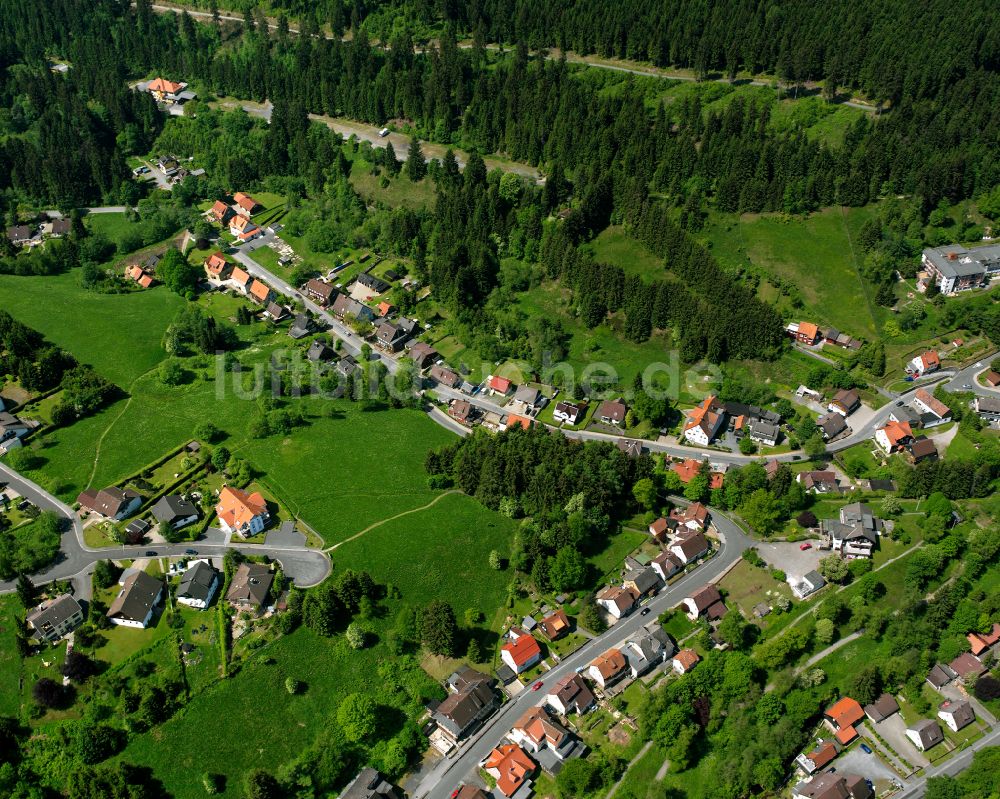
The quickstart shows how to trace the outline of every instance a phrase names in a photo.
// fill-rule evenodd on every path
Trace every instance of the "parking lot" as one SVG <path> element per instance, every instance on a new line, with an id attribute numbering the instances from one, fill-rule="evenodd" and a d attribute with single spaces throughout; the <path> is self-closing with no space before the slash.
<path id="1" fill-rule="evenodd" d="M 863 775 L 875 783 L 877 788 L 887 788 L 893 779 L 899 780 L 898 776 L 889 765 L 874 753 L 870 754 L 866 753 L 859 746 L 855 746 L 840 755 L 834 764 L 838 771 L 848 773 Z"/>
<path id="2" fill-rule="evenodd" d="M 901 715 L 898 713 L 873 726 L 875 730 L 892 748 L 897 753 L 912 765 L 919 768 L 929 766 L 929 759 L 915 747 L 905 733 L 906 724 Z"/>
<path id="3" fill-rule="evenodd" d="M 801 544 L 781 542 L 771 543 L 761 542 L 757 544 L 757 549 L 762 558 L 772 567 L 782 570 L 789 576 L 801 577 L 810 571 L 816 570 L 820 559 L 826 552 L 817 549 L 817 542 L 812 540 L 810 549 L 804 550 L 800 549 Z"/>

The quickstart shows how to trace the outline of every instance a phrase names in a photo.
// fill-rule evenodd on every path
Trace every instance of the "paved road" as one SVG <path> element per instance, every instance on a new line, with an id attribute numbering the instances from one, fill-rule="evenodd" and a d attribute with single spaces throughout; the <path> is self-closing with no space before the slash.
<path id="1" fill-rule="evenodd" d="M 100 207 L 95 207 L 80 209 L 88 214 L 99 214 L 124 213 L 129 209 L 125 206 L 104 206 Z M 52 218 L 61 219 L 63 216 L 62 212 L 53 209 L 41 212 Z"/>
<path id="2" fill-rule="evenodd" d="M 592 639 L 542 677 L 547 688 L 565 676 L 572 675 L 577 668 L 585 666 L 598 655 L 609 648 L 621 645 L 629 637 L 666 610 L 675 606 L 696 587 L 714 581 L 739 558 L 744 550 L 754 544 L 737 524 L 720 512 L 712 510 L 712 520 L 720 534 L 721 543 L 719 551 L 713 559 L 664 589 L 646 605 L 652 612 L 645 617 L 635 613 L 614 625 L 605 633 Z M 466 742 L 456 757 L 442 759 L 424 778 L 413 794 L 415 799 L 448 799 L 454 789 L 476 771 L 478 765 L 501 740 L 524 710 L 544 702 L 545 689 L 533 693 L 530 688 L 522 691 L 502 707 L 473 738 Z"/>
<path id="3" fill-rule="evenodd" d="M 108 548 L 93 548 L 86 545 L 83 538 L 83 525 L 73 509 L 0 461 L 0 480 L 44 511 L 53 511 L 68 521 L 61 537 L 60 551 L 55 561 L 42 571 L 32 576 L 36 584 L 68 579 L 90 570 L 95 562 L 106 559 L 133 559 L 142 557 L 146 551 L 156 551 L 159 557 L 182 557 L 188 548 L 196 549 L 201 556 L 221 557 L 229 547 L 250 555 L 266 555 L 279 562 L 283 570 L 296 585 L 306 587 L 320 583 L 331 571 L 330 561 L 323 553 L 299 547 L 268 546 L 234 542 L 229 544 L 200 541 L 175 544 L 157 544 Z M 0 593 L 11 591 L 15 586 L 14 581 L 0 582 Z"/>

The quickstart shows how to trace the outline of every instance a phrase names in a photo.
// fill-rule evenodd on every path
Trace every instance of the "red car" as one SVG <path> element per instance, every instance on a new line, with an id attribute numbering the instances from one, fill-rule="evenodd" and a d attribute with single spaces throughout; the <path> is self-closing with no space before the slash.
<path id="1" fill-rule="evenodd" d="M 543 682 L 541 681 L 537 681 L 532 687 L 532 691 L 537 691 L 542 688 L 543 684 Z"/>
<path id="2" fill-rule="evenodd" d="M 808 542 L 807 542 L 800 544 L 800 550 L 804 551 L 812 548 L 812 544 Z"/>
<path id="3" fill-rule="evenodd" d="M 456 799 L 456 798 L 460 792 L 461 788 L 457 788 L 450 794 L 450 799 Z"/>

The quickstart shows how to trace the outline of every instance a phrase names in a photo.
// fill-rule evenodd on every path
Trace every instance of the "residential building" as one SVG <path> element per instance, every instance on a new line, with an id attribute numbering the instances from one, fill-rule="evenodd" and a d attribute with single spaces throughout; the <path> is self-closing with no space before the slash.
<path id="1" fill-rule="evenodd" d="M 594 415 L 594 419 L 602 423 L 617 426 L 623 426 L 628 409 L 622 398 L 602 401 L 596 410 Z"/>
<path id="2" fill-rule="evenodd" d="M 906 728 L 905 734 L 913 743 L 916 748 L 922 752 L 930 749 L 944 740 L 944 736 L 939 724 L 935 721 L 928 719 L 923 719 Z"/>
<path id="3" fill-rule="evenodd" d="M 479 788 L 473 785 L 462 785 L 453 799 L 491 799 L 491 795 Z"/>
<path id="4" fill-rule="evenodd" d="M 968 685 L 974 683 L 976 679 L 987 671 L 981 660 L 970 653 L 962 653 L 949 663 L 949 667 L 963 684 Z"/>
<path id="5" fill-rule="evenodd" d="M 864 503 L 856 502 L 840 508 L 839 520 L 821 520 L 821 529 L 826 536 L 832 549 L 847 557 L 871 557 L 873 550 L 877 546 L 879 537 L 885 526 L 884 522 L 875 516 L 870 506 Z"/>
<path id="6" fill-rule="evenodd" d="M 250 285 L 249 290 L 249 296 L 258 303 L 265 306 L 269 304 L 275 295 L 270 286 L 258 279 L 254 279 Z"/>
<path id="7" fill-rule="evenodd" d="M 386 780 L 381 773 L 371 767 L 362 769 L 352 782 L 339 794 L 338 799 L 403 799 L 404 794 L 397 787 Z"/>
<path id="8" fill-rule="evenodd" d="M 580 754 L 576 740 L 572 733 L 552 718 L 545 706 L 532 706 L 525 711 L 507 734 L 511 741 L 536 757 L 543 766 L 546 761 L 552 762 L 550 758 L 538 755 L 543 752 L 553 755 L 557 761 L 562 761 L 575 754 Z"/>
<path id="9" fill-rule="evenodd" d="M 239 565 L 231 580 L 229 590 L 226 596 L 226 600 L 237 608 L 257 610 L 267 606 L 269 593 L 274 577 L 267 565 L 256 563 L 244 562 Z"/>
<path id="10" fill-rule="evenodd" d="M 800 483 L 805 491 L 816 494 L 825 493 L 839 493 L 840 490 L 839 483 L 836 473 L 830 470 L 813 470 L 796 474 L 796 482 Z M 837 418 L 842 418 L 837 415 Z"/>
<path id="11" fill-rule="evenodd" d="M 242 192 L 238 192 L 233 195 L 233 205 L 232 207 L 235 212 L 248 218 L 263 208 L 258 202 L 248 195 Z"/>
<path id="12" fill-rule="evenodd" d="M 581 674 L 576 673 L 562 678 L 552 687 L 546 697 L 546 703 L 562 716 L 567 716 L 574 713 L 581 715 L 588 711 L 596 705 L 596 699 Z"/>
<path id="13" fill-rule="evenodd" d="M 325 307 L 334 299 L 339 295 L 336 289 L 333 285 L 313 277 L 304 285 L 302 290 L 305 295 L 314 301 L 319 305 Z"/>
<path id="14" fill-rule="evenodd" d="M 838 413 L 847 418 L 860 407 L 860 395 L 856 389 L 842 389 L 837 391 L 833 398 L 828 405 L 829 411 Z"/>
<path id="15" fill-rule="evenodd" d="M 795 597 L 801 600 L 815 592 L 827 584 L 825 580 L 817 571 L 813 570 L 808 572 L 800 579 L 789 578 L 788 582 Z"/>
<path id="16" fill-rule="evenodd" d="M 406 339 L 406 335 L 403 330 L 396 325 L 387 321 L 383 321 L 376 327 L 376 340 L 379 346 L 391 352 L 399 352 L 403 347 L 403 343 Z"/>
<path id="17" fill-rule="evenodd" d="M 935 351 L 929 350 L 913 358 L 907 366 L 907 371 L 916 377 L 921 377 L 926 374 L 940 370 L 940 355 Z"/>
<path id="18" fill-rule="evenodd" d="M 155 282 L 154 276 L 137 264 L 129 264 L 125 270 L 125 276 L 144 288 L 149 288 L 153 286 Z"/>
<path id="19" fill-rule="evenodd" d="M 761 420 L 754 419 L 748 422 L 746 426 L 746 431 L 752 441 L 768 446 L 775 446 L 780 439 L 781 435 L 780 427 L 776 424 Z"/>
<path id="20" fill-rule="evenodd" d="M 252 280 L 251 276 L 247 272 L 240 268 L 234 266 L 229 279 L 229 283 L 235 288 L 245 294 L 248 293 L 250 284 Z"/>
<path id="21" fill-rule="evenodd" d="M 512 627 L 509 632 L 509 640 L 501 649 L 501 659 L 516 675 L 530 668 L 540 661 L 542 654 L 540 646 L 534 637 L 519 627 Z"/>
<path id="22" fill-rule="evenodd" d="M 858 734 L 854 726 L 865 718 L 865 712 L 857 701 L 849 697 L 843 697 L 825 711 L 824 722 L 835 735 L 836 740 L 845 746 L 856 738 Z"/>
<path id="23" fill-rule="evenodd" d="M 620 619 L 630 614 L 634 608 L 638 599 L 638 595 L 633 589 L 620 586 L 609 586 L 596 595 L 596 603 L 603 608 L 615 619 Z"/>
<path id="24" fill-rule="evenodd" d="M 943 294 L 950 294 L 983 286 L 990 280 L 1000 275 L 1000 246 L 994 245 L 967 249 L 959 244 L 924 249 L 921 260 L 922 265 Z"/>
<path id="25" fill-rule="evenodd" d="M 219 250 L 209 256 L 204 263 L 204 268 L 207 275 L 211 280 L 222 281 L 227 280 L 231 274 L 233 267 Z"/>
<path id="26" fill-rule="evenodd" d="M 971 652 L 974 656 L 979 657 L 989 650 L 997 646 L 1000 641 L 1000 623 L 993 623 L 990 631 L 986 633 L 970 632 L 967 636 L 970 646 Z"/>
<path id="27" fill-rule="evenodd" d="M 975 721 L 975 714 L 970 702 L 966 700 L 958 701 L 946 700 L 940 705 L 937 715 L 953 732 L 957 732 Z"/>
<path id="28" fill-rule="evenodd" d="M 713 615 L 720 617 L 725 614 L 726 608 L 718 588 L 712 584 L 706 584 L 683 599 L 681 603 L 684 607 L 688 616 L 692 621 L 696 620 L 702 615 Z"/>
<path id="29" fill-rule="evenodd" d="M 141 519 L 133 519 L 125 528 L 124 534 L 126 543 L 135 544 L 142 542 L 152 526 L 149 521 Z"/>
<path id="30" fill-rule="evenodd" d="M 828 739 L 820 741 L 818 746 L 811 752 L 807 754 L 801 752 L 796 758 L 796 762 L 801 769 L 807 774 L 811 774 L 818 770 L 825 768 L 837 755 L 839 751 L 835 742 Z"/>
<path id="31" fill-rule="evenodd" d="M 186 83 L 171 81 L 158 76 L 146 85 L 146 91 L 153 95 L 158 102 L 173 102 L 176 97 L 187 85 Z"/>
<path id="32" fill-rule="evenodd" d="M 430 345 L 421 341 L 417 341 L 409 348 L 409 357 L 420 370 L 424 369 L 433 364 L 439 357 L 439 353 Z"/>
<path id="33" fill-rule="evenodd" d="M 467 424 L 471 423 L 474 413 L 474 407 L 466 400 L 455 399 L 450 403 L 448 411 L 449 416 L 462 424 Z"/>
<path id="34" fill-rule="evenodd" d="M 653 539 L 661 543 L 667 540 L 673 531 L 677 529 L 677 520 L 669 520 L 661 516 L 648 526 L 648 530 Z"/>
<path id="35" fill-rule="evenodd" d="M 510 414 L 506 417 L 505 426 L 507 428 L 519 427 L 526 430 L 531 428 L 533 422 L 531 418 L 514 414 Z"/>
<path id="36" fill-rule="evenodd" d="M 581 404 L 564 401 L 560 401 L 556 405 L 553 412 L 553 417 L 556 422 L 563 422 L 567 424 L 573 425 L 577 424 L 585 412 L 586 406 Z"/>
<path id="37" fill-rule="evenodd" d="M 648 673 L 661 664 L 665 662 L 675 654 L 677 650 L 673 641 L 657 622 L 652 622 L 631 636 L 626 642 L 623 648 L 628 665 L 631 677 L 636 679 Z"/>
<path id="38" fill-rule="evenodd" d="M 683 569 L 683 564 L 672 552 L 662 552 L 652 560 L 650 565 L 665 582 L 671 577 Z"/>
<path id="39" fill-rule="evenodd" d="M 377 277 L 367 272 L 363 272 L 357 276 L 355 282 L 368 290 L 371 296 L 375 296 L 380 295 L 391 289 L 391 285 Z"/>
<path id="40" fill-rule="evenodd" d="M 142 496 L 130 489 L 122 489 L 112 486 L 96 491 L 90 489 L 79 494 L 77 500 L 81 508 L 85 508 L 105 517 L 118 521 L 122 521 L 133 513 L 141 506 Z"/>
<path id="41" fill-rule="evenodd" d="M 1000 420 L 1000 397 L 987 397 L 977 396 L 973 401 L 972 406 L 976 413 L 985 421 L 989 423 L 994 424 Z"/>
<path id="42" fill-rule="evenodd" d="M 452 691 L 437 707 L 432 717 L 441 733 L 452 746 L 456 744 L 478 728 L 484 720 L 494 713 L 499 705 L 500 697 L 495 687 L 496 683 L 494 679 L 467 666 L 463 667 L 449 678 L 449 687 Z"/>
<path id="43" fill-rule="evenodd" d="M 726 417 L 725 411 L 714 395 L 710 395 L 699 405 L 689 413 L 683 429 L 682 438 L 686 441 L 697 446 L 708 446 L 720 433 L 725 425 Z"/>
<path id="44" fill-rule="evenodd" d="M 632 590 L 641 598 L 654 593 L 661 587 L 662 582 L 658 574 L 649 566 L 645 566 L 628 571 L 623 578 L 623 586 Z"/>
<path id="45" fill-rule="evenodd" d="M 514 393 L 513 401 L 521 404 L 528 413 L 533 412 L 543 404 L 544 398 L 540 391 L 527 385 L 520 385 Z"/>
<path id="46" fill-rule="evenodd" d="M 825 440 L 829 441 L 834 439 L 849 429 L 844 415 L 836 411 L 831 411 L 817 419 L 817 425 L 820 429 Z"/>
<path id="47" fill-rule="evenodd" d="M 316 339 L 312 341 L 306 355 L 307 359 L 314 363 L 326 363 L 336 359 L 336 353 L 324 340 Z"/>
<path id="48" fill-rule="evenodd" d="M 873 789 L 863 777 L 853 774 L 842 774 L 825 772 L 795 785 L 792 791 L 791 799 L 872 799 L 874 795 Z"/>
<path id="49" fill-rule="evenodd" d="M 40 641 L 54 643 L 70 632 L 83 622 L 84 618 L 83 609 L 77 600 L 70 594 L 60 594 L 52 600 L 42 604 L 26 615 L 26 621 L 29 627 Z"/>
<path id="50" fill-rule="evenodd" d="M 555 641 L 567 634 L 571 628 L 571 624 L 569 618 L 563 609 L 558 609 L 541 620 L 538 626 L 543 635 L 550 641 Z"/>
<path id="51" fill-rule="evenodd" d="M 453 389 L 457 387 L 461 384 L 461 378 L 458 373 L 442 365 L 436 365 L 431 367 L 430 376 L 434 381 L 440 385 Z"/>
<path id="52" fill-rule="evenodd" d="M 232 218 L 229 223 L 229 228 L 231 235 L 235 236 L 240 242 L 247 242 L 263 234 L 262 230 L 246 216 L 237 215 Z"/>
<path id="53" fill-rule="evenodd" d="M 605 689 L 625 677 L 629 673 L 628 663 L 621 650 L 612 647 L 600 655 L 589 664 L 588 675 L 600 688 Z"/>
<path id="54" fill-rule="evenodd" d="M 682 675 L 691 671 L 700 661 L 700 656 L 692 649 L 682 649 L 674 655 L 671 662 L 673 670 L 677 673 Z"/>
<path id="55" fill-rule="evenodd" d="M 949 666 L 941 663 L 936 663 L 932 668 L 928 674 L 926 680 L 933 688 L 939 689 L 953 682 L 959 676 Z"/>
<path id="56" fill-rule="evenodd" d="M 303 338 L 310 334 L 314 331 L 314 323 L 307 313 L 298 313 L 289 329 L 288 334 L 293 339 L 298 340 Z"/>
<path id="57" fill-rule="evenodd" d="M 216 200 L 213 204 L 208 213 L 215 221 L 221 225 L 225 225 L 232 217 L 235 214 L 231 207 L 221 200 Z"/>
<path id="58" fill-rule="evenodd" d="M 219 496 L 219 502 L 215 508 L 221 528 L 227 533 L 235 533 L 245 538 L 263 532 L 270 518 L 265 499 L 259 492 L 248 493 L 230 486 L 224 486 Z"/>
<path id="59" fill-rule="evenodd" d="M 683 537 L 691 533 L 702 532 L 707 529 L 710 519 L 710 513 L 708 507 L 699 502 L 695 502 L 688 505 L 676 508 L 671 511 L 670 519 L 675 523 L 676 535 Z"/>
<path id="60" fill-rule="evenodd" d="M 676 540 L 670 547 L 669 551 L 673 554 L 685 565 L 697 560 L 709 552 L 709 546 L 707 538 L 699 532 Z"/>
<path id="61" fill-rule="evenodd" d="M 681 480 L 682 484 L 686 485 L 701 472 L 704 461 L 701 461 L 694 458 L 688 458 L 681 462 L 671 464 L 671 470 L 675 472 Z M 711 467 L 708 473 L 709 485 L 710 490 L 714 490 L 720 488 L 724 485 L 724 474 L 717 471 L 712 471 Z"/>
<path id="62" fill-rule="evenodd" d="M 914 439 L 910 444 L 907 451 L 907 459 L 914 464 L 927 460 L 936 460 L 938 457 L 938 452 L 934 441 L 928 438 L 920 436 Z"/>
<path id="63" fill-rule="evenodd" d="M 816 344 L 820 339 L 818 326 L 814 323 L 810 322 L 799 322 L 794 332 L 796 341 L 799 343 L 811 346 Z"/>
<path id="64" fill-rule="evenodd" d="M 631 458 L 636 458 L 640 457 L 643 451 L 643 445 L 641 440 L 623 437 L 616 440 L 616 447 L 626 455 Z"/>
<path id="65" fill-rule="evenodd" d="M 26 421 L 8 412 L 0 410 L 0 454 L 19 447 L 26 435 L 38 426 L 37 422 Z"/>
<path id="66" fill-rule="evenodd" d="M 487 386 L 492 395 L 506 396 L 511 392 L 514 387 L 510 379 L 496 375 L 490 375 L 487 382 Z"/>
<path id="67" fill-rule="evenodd" d="M 505 797 L 511 797 L 518 793 L 523 787 L 531 785 L 531 779 L 537 769 L 537 765 L 523 749 L 515 744 L 502 744 L 491 751 L 483 763 L 484 770 L 496 780 L 496 789 Z M 527 796 L 527 792 L 522 795 Z"/>
<path id="68" fill-rule="evenodd" d="M 189 566 L 182 576 L 176 594 L 176 600 L 179 604 L 183 604 L 196 609 L 203 609 L 207 608 L 220 585 L 219 574 L 206 560 L 197 560 Z"/>
<path id="69" fill-rule="evenodd" d="M 17 225 L 6 228 L 6 235 L 9 241 L 16 246 L 24 246 L 25 244 L 38 243 L 32 241 L 35 236 L 35 232 L 32 227 L 24 225 Z"/>
<path id="70" fill-rule="evenodd" d="M 163 593 L 163 585 L 161 581 L 142 571 L 136 570 L 126 577 L 120 591 L 112 602 L 106 615 L 112 624 L 137 628 L 144 628 L 148 626 L 153 616 L 154 610 Z"/>
<path id="71" fill-rule="evenodd" d="M 276 324 L 286 318 L 289 314 L 289 309 L 277 302 L 270 301 L 265 308 L 264 315 L 272 320 Z"/>
<path id="72" fill-rule="evenodd" d="M 883 693 L 876 701 L 864 707 L 865 714 L 873 723 L 879 723 L 893 715 L 899 711 L 899 706 L 894 696 L 889 693 Z"/>
<path id="73" fill-rule="evenodd" d="M 921 416 L 921 423 L 923 427 L 931 427 L 948 422 L 951 418 L 950 408 L 921 388 L 915 392 L 911 405 Z"/>
<path id="74" fill-rule="evenodd" d="M 199 512 L 197 507 L 189 500 L 178 494 L 171 494 L 164 496 L 154 504 L 151 510 L 152 514 L 159 522 L 168 524 L 175 530 L 185 527 L 199 520 Z"/>

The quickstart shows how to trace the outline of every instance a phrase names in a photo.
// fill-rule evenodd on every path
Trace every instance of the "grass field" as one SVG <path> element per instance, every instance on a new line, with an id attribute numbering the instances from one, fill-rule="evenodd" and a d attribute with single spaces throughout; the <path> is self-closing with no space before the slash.
<path id="1" fill-rule="evenodd" d="M 20 709 L 20 700 L 19 683 L 21 676 L 21 661 L 15 645 L 15 634 L 23 609 L 17 596 L 12 594 L 0 597 L 0 715 L 17 717 Z"/>
<path id="2" fill-rule="evenodd" d="M 636 274 L 647 280 L 662 279 L 667 275 L 663 259 L 657 257 L 633 238 L 627 235 L 622 227 L 617 225 L 606 228 L 594 239 L 590 246 L 596 261 L 618 265 L 628 274 Z"/>

